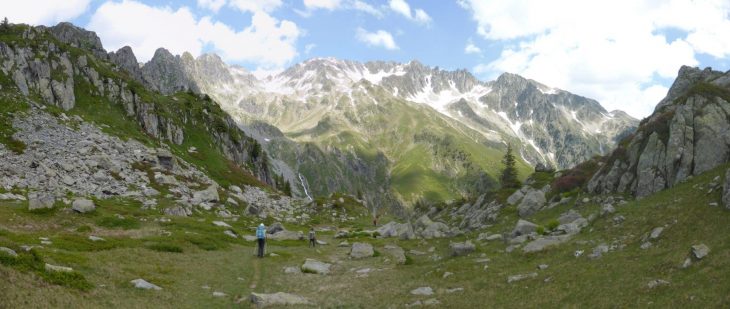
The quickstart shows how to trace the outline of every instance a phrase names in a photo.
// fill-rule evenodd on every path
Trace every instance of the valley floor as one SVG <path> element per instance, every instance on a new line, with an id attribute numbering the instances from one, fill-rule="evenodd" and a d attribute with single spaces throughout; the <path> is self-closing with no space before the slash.
<path id="1" fill-rule="evenodd" d="M 730 306 L 730 212 L 712 204 L 719 201 L 719 191 L 708 192 L 710 182 L 725 171 L 725 166 L 692 179 L 673 189 L 617 207 L 615 214 L 599 217 L 567 243 L 535 254 L 525 254 L 519 249 L 507 254 L 503 242 L 477 242 L 475 233 L 453 239 L 409 240 L 361 238 L 333 239 L 334 232 L 320 232 L 320 239 L 329 244 L 310 249 L 305 241 L 272 241 L 266 258 L 258 259 L 253 256 L 253 243 L 223 235 L 225 229 L 212 225 L 213 217 L 172 218 L 169 223 L 157 212 L 122 203 L 101 205 L 94 214 L 78 215 L 62 209 L 48 213 L 29 213 L 23 204 L 0 204 L 0 246 L 16 249 L 22 258 L 0 258 L 0 308 L 36 308 L 59 307 L 88 308 L 108 307 L 123 308 L 153 308 L 250 307 L 250 293 L 286 292 L 304 296 L 317 307 L 372 308 L 402 308 L 417 302 L 450 308 L 526 307 L 576 307 L 605 308 L 612 307 L 701 308 Z M 84 277 L 53 279 L 19 261 L 31 255 L 19 249 L 23 245 L 38 246 L 34 250 L 43 262 L 71 267 Z M 332 264 L 332 273 L 325 275 L 284 273 L 284 267 L 300 267 L 308 257 Z M 374 257 L 357 260 L 348 259 L 350 248 L 336 245 L 344 241 L 372 243 L 376 251 Z M 449 243 L 471 238 L 478 250 L 468 256 L 450 257 Z M 486 230 L 492 233 L 509 232 L 518 218 L 508 208 L 497 223 Z M 704 244 L 710 248 L 710 254 L 686 268 L 682 267 L 693 245 Z M 541 224 L 553 219 L 572 206 L 565 205 L 534 215 L 531 221 Z M 402 247 L 409 259 L 404 265 L 397 265 L 383 247 L 390 244 Z M 239 234 L 252 235 L 253 220 L 227 221 Z M 649 248 L 642 249 L 642 238 L 658 226 L 665 229 Z M 160 291 L 135 289 L 129 281 L 142 278 L 161 287 Z M 598 258 L 588 257 L 594 248 L 605 242 L 611 249 Z M 585 205 L 574 208 L 585 216 L 599 212 L 599 205 Z M 410 292 L 418 287 L 431 287 L 434 295 L 416 296 Z M 508 276 L 533 273 L 537 276 L 508 284 Z M 94 242 L 87 239 L 90 234 L 107 240 Z M 286 226 L 290 230 L 307 230 L 301 226 Z M 619 223 L 612 219 L 621 215 L 626 219 Z M 223 292 L 224 296 L 215 297 L 213 292 Z M 49 241 L 40 247 L 41 237 Z M 362 221 L 359 227 L 368 229 Z M 652 281 L 661 283 L 650 287 Z"/>

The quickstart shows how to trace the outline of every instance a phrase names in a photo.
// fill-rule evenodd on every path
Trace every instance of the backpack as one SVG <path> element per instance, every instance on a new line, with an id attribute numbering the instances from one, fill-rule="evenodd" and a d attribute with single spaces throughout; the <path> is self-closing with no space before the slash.
<path id="1" fill-rule="evenodd" d="M 309 234 L 309 239 L 311 240 L 315 239 L 315 233 L 314 231 L 310 231 Z"/>

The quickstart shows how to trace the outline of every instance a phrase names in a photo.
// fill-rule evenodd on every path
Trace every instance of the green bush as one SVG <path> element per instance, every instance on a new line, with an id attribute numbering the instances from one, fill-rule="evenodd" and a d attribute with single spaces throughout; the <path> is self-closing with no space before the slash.
<path id="1" fill-rule="evenodd" d="M 548 230 L 552 231 L 556 229 L 560 224 L 560 223 L 557 219 L 553 219 L 548 222 L 546 226 Z"/>
<path id="2" fill-rule="evenodd" d="M 92 228 L 90 226 L 86 225 L 82 225 L 77 228 L 76 231 L 80 233 L 84 233 L 91 232 L 92 230 Z"/>
<path id="3" fill-rule="evenodd" d="M 96 221 L 97 225 L 102 227 L 118 229 L 120 228 L 126 230 L 132 229 L 136 229 L 140 227 L 140 222 L 132 218 L 121 218 L 114 216 L 109 217 L 104 217 Z"/>
<path id="4" fill-rule="evenodd" d="M 151 250 L 161 252 L 181 253 L 184 251 L 183 250 L 180 246 L 172 244 L 158 243 L 155 243 L 148 245 L 145 247 Z"/>
<path id="5" fill-rule="evenodd" d="M 541 235 L 545 235 L 546 233 L 545 227 L 541 225 L 536 228 L 536 233 L 540 234 Z"/>

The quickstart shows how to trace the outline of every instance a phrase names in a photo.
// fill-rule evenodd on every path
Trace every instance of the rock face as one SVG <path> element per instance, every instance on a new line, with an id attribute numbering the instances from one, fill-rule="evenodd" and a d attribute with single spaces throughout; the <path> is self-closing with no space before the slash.
<path id="1" fill-rule="evenodd" d="M 304 297 L 293 294 L 281 292 L 270 294 L 251 293 L 250 298 L 251 302 L 259 308 L 262 308 L 270 306 L 294 306 L 311 305 L 311 302 Z"/>
<path id="2" fill-rule="evenodd" d="M 371 244 L 366 243 L 362 243 L 356 242 L 357 243 L 353 243 L 350 254 L 350 257 L 354 259 L 360 259 L 364 258 L 371 257 L 374 255 L 374 250 Z"/>
<path id="3" fill-rule="evenodd" d="M 94 211 L 96 207 L 93 201 L 86 199 L 76 199 L 72 204 L 72 210 L 73 210 L 80 213 L 86 213 Z"/>
<path id="4" fill-rule="evenodd" d="M 693 175 L 698 175 L 730 160 L 730 72 L 725 73 L 714 71 L 709 68 L 703 70 L 684 66 L 680 70 L 677 78 L 666 96 L 657 106 L 653 114 L 642 122 L 636 132 L 619 145 L 604 164 L 587 184 L 587 191 L 594 193 L 629 192 L 640 198 L 675 185 Z"/>
<path id="5" fill-rule="evenodd" d="M 142 67 L 141 71 L 146 83 L 156 90 L 163 94 L 171 94 L 180 91 L 187 91 L 200 92 L 196 84 L 189 79 L 184 67 L 183 62 L 186 57 L 192 58 L 191 54 L 185 53 L 182 57 L 174 56 L 167 50 L 163 48 L 158 48 L 152 59 Z"/>
<path id="6" fill-rule="evenodd" d="M 302 272 L 318 274 L 322 275 L 326 275 L 330 273 L 330 268 L 332 265 L 328 263 L 321 262 L 313 259 L 306 259 L 305 263 L 301 266 Z"/>
<path id="7" fill-rule="evenodd" d="M 725 178 L 723 190 L 722 201 L 726 208 L 726 209 L 730 209 L 730 169 L 728 169 L 726 173 Z"/>
<path id="8" fill-rule="evenodd" d="M 477 230 L 485 227 L 487 224 L 495 222 L 501 210 L 504 206 L 496 201 L 492 201 L 490 202 L 486 195 L 480 195 L 474 203 L 468 203 L 461 206 L 451 213 L 452 218 L 461 218 L 458 228 L 465 231 Z"/>

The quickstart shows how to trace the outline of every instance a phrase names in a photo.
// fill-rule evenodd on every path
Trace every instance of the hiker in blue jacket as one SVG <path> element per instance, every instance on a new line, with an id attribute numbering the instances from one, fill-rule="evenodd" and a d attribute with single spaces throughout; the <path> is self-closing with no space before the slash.
<path id="1" fill-rule="evenodd" d="M 262 222 L 256 230 L 256 235 L 258 243 L 258 252 L 257 256 L 261 259 L 264 255 L 264 250 L 266 238 L 266 230 L 265 226 Z"/>

